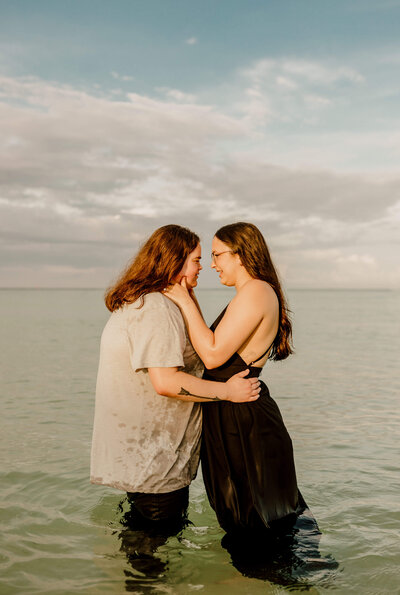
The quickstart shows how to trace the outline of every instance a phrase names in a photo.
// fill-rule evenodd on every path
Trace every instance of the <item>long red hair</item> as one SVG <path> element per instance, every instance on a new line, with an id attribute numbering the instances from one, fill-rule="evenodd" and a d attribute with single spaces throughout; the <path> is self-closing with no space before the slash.
<path id="1" fill-rule="evenodd" d="M 160 292 L 177 277 L 190 253 L 194 250 L 200 242 L 199 237 L 189 229 L 178 225 L 170 224 L 157 229 L 143 245 L 132 261 L 118 279 L 115 284 L 108 289 L 105 295 L 105 304 L 112 313 L 126 303 L 132 303 L 149 293 Z"/>
<path id="2" fill-rule="evenodd" d="M 278 331 L 268 358 L 276 361 L 285 359 L 293 352 L 292 339 L 292 326 L 290 318 L 290 312 L 275 268 L 272 261 L 265 239 L 257 227 L 250 223 L 238 222 L 221 227 L 215 234 L 216 237 L 231 248 L 232 252 L 238 254 L 243 265 L 252 278 L 264 280 L 275 290 L 279 303 L 279 324 Z"/>

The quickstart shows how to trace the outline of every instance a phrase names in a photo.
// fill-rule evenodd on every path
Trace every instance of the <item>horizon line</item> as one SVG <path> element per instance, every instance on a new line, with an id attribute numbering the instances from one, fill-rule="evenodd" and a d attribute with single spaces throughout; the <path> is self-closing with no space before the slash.
<path id="1" fill-rule="evenodd" d="M 285 288 L 285 290 L 294 291 L 314 291 L 312 290 L 321 291 L 399 291 L 400 287 L 322 287 L 300 287 L 290 286 Z M 39 286 L 35 287 L 29 286 L 25 287 L 9 286 L 4 287 L 0 286 L 0 290 L 44 290 L 55 291 L 59 290 L 84 291 L 84 290 L 91 291 L 107 291 L 107 288 L 103 287 L 65 287 L 61 286 L 53 287 Z M 226 286 L 215 287 L 197 287 L 195 291 L 210 290 L 217 290 L 230 289 Z"/>

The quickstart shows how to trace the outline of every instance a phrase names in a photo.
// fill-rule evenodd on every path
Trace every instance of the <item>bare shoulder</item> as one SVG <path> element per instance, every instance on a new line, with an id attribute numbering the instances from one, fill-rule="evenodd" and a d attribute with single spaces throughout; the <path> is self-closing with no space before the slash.
<path id="1" fill-rule="evenodd" d="M 265 308 L 269 309 L 279 306 L 278 298 L 273 288 L 265 281 L 258 279 L 251 279 L 240 289 L 231 303 L 233 305 L 237 305 L 251 302 L 257 309 L 258 306 L 261 310 Z"/>
<path id="2" fill-rule="evenodd" d="M 252 279 L 248 281 L 238 293 L 238 295 L 241 294 L 244 296 L 251 296 L 268 300 L 277 301 L 277 297 L 275 292 L 273 288 L 265 281 L 258 279 Z"/>

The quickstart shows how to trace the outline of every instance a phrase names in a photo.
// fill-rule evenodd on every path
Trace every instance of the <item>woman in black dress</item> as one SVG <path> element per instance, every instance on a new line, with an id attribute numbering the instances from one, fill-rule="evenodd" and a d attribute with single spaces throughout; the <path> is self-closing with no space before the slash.
<path id="1" fill-rule="evenodd" d="M 203 475 L 208 497 L 222 528 L 229 533 L 248 531 L 257 532 L 292 524 L 306 507 L 297 486 L 291 439 L 286 429 L 277 405 L 270 395 L 267 386 L 263 382 L 260 398 L 254 402 L 240 405 L 222 402 L 203 407 L 202 464 Z M 212 267 L 218 273 L 222 284 L 236 287 L 236 295 L 209 329 L 204 322 L 193 295 L 185 288 L 185 280 L 167 290 L 166 294 L 180 306 L 186 322 L 191 342 L 206 366 L 204 378 L 222 382 L 241 370 L 250 369 L 249 377 L 258 377 L 267 359 L 282 360 L 291 355 L 291 324 L 285 298 L 265 241 L 257 227 L 249 223 L 235 223 L 223 227 L 216 232 L 212 245 Z"/>

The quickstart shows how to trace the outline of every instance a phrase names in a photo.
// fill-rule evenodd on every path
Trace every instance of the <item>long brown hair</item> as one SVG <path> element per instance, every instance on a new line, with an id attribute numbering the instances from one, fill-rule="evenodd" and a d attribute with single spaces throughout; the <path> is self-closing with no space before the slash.
<path id="1" fill-rule="evenodd" d="M 200 242 L 199 237 L 189 229 L 178 225 L 170 224 L 157 229 L 144 244 L 132 261 L 113 286 L 108 289 L 105 295 L 105 304 L 112 313 L 126 303 L 133 303 L 139 298 L 149 293 L 162 291 L 167 285 L 171 283 L 181 270 L 187 258 Z"/>
<path id="2" fill-rule="evenodd" d="M 229 246 L 233 253 L 238 254 L 243 265 L 252 278 L 265 280 L 274 290 L 279 302 L 279 327 L 268 358 L 276 361 L 285 359 L 293 352 L 292 341 L 292 326 L 290 318 L 290 312 L 275 268 L 272 261 L 265 239 L 257 227 L 250 223 L 238 222 L 221 227 L 215 234 L 218 239 Z"/>

